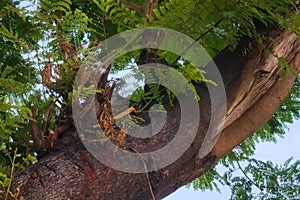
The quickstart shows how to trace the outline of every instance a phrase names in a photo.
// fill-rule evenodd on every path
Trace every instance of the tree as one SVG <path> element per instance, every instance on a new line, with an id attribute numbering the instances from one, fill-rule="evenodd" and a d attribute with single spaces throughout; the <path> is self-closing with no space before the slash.
<path id="1" fill-rule="evenodd" d="M 245 171 L 253 174 L 253 180 L 234 178 L 227 175 L 222 176 L 213 168 L 218 161 L 229 168 L 239 161 L 247 159 L 262 168 L 280 171 L 283 182 L 289 184 L 290 189 L 284 190 L 281 198 L 299 196 L 299 192 L 293 190 L 299 183 L 299 176 L 293 176 L 293 172 L 299 171 L 298 162 L 291 164 L 288 160 L 282 169 L 249 158 L 253 153 L 257 141 L 275 141 L 275 134 L 284 135 L 284 125 L 299 117 L 299 83 L 297 77 L 300 69 L 299 23 L 298 3 L 291 0 L 275 0 L 268 2 L 253 0 L 228 1 L 156 0 L 112 1 L 100 0 L 86 1 L 72 0 L 57 1 L 41 0 L 34 11 L 18 7 L 18 2 L 7 0 L 1 2 L 0 19 L 0 49 L 1 134 L 2 186 L 5 198 L 48 199 L 160 199 L 194 180 L 193 186 L 201 189 L 214 188 L 216 181 L 233 186 L 233 199 L 251 198 L 251 186 L 257 183 L 264 193 L 262 198 L 269 198 L 275 187 L 266 187 L 277 182 L 266 183 L 262 171 L 249 167 Z M 121 110 L 119 115 L 113 116 L 112 97 L 115 91 L 123 87 L 122 81 L 133 76 L 136 80 L 155 79 L 159 74 L 160 65 L 164 65 L 179 72 L 190 88 L 201 114 L 190 111 L 191 118 L 181 118 L 184 113 L 178 93 L 185 97 L 186 85 L 176 83 L 177 93 L 160 84 L 150 83 L 135 90 L 129 100 L 130 109 Z M 105 43 L 111 36 L 134 28 L 151 26 L 168 28 L 179 31 L 195 40 L 179 54 L 160 48 L 167 36 L 154 29 L 145 29 L 138 35 L 117 36 L 114 40 L 128 46 L 126 38 L 139 41 L 145 45 L 154 40 L 157 47 L 136 49 L 118 57 L 113 56 L 121 51 L 111 43 Z M 204 72 L 213 68 L 213 62 L 209 60 L 200 61 L 207 67 L 201 68 L 185 56 L 185 52 L 200 44 L 210 54 L 222 77 L 227 97 L 224 126 L 216 120 L 224 107 L 223 99 L 217 100 L 217 109 L 212 106 L 215 102 L 210 94 L 212 88 L 218 89 L 222 84 Z M 185 126 L 182 132 L 188 136 L 196 129 L 195 138 L 179 158 L 161 168 L 153 157 L 144 157 L 144 152 L 153 152 L 165 146 L 175 138 L 181 124 Z M 130 169 L 115 169 L 96 159 L 90 150 L 112 143 L 117 147 L 110 152 L 100 152 L 107 163 L 114 163 L 117 156 L 123 149 L 135 155 L 137 160 L 131 167 L 142 166 L 145 172 L 129 173 Z M 165 111 L 166 122 L 158 134 L 142 140 L 128 135 L 133 126 L 143 127 L 151 123 L 151 109 L 155 104 Z M 88 121 L 91 110 L 99 123 L 94 128 L 102 133 L 85 134 L 89 129 L 78 129 L 78 124 Z M 116 59 L 99 60 L 98 66 L 108 60 L 110 64 L 99 73 L 89 66 L 92 56 Z M 127 70 L 129 65 L 133 71 L 131 75 L 119 79 L 111 78 L 110 74 Z M 167 44 L 174 48 L 187 41 L 175 37 Z M 169 70 L 160 73 L 168 73 L 169 80 L 177 80 Z M 105 49 L 113 49 L 112 53 L 105 54 Z M 216 135 L 205 137 L 210 130 Z M 207 139 L 213 148 L 206 147 Z M 96 52 L 98 44 L 102 45 L 100 51 Z M 124 156 L 120 164 L 128 162 Z M 97 84 L 90 83 L 96 76 Z M 240 188 L 241 183 L 247 186 L 244 190 Z M 24 170 L 15 174 L 15 168 Z M 11 173 L 4 173 L 8 166 Z M 125 120 L 116 124 L 118 118 Z M 81 109 L 74 113 L 74 107 Z M 184 136 L 180 142 L 185 145 Z M 214 128 L 209 130 L 211 122 Z M 232 150 L 239 145 L 239 150 Z M 127 122 L 129 116 L 133 121 Z"/>

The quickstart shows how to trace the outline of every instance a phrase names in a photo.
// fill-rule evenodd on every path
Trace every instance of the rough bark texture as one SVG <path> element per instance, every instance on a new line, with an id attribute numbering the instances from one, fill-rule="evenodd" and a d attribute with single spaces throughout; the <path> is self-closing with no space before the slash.
<path id="1" fill-rule="evenodd" d="M 213 150 L 205 158 L 200 159 L 198 155 L 209 124 L 210 117 L 210 101 L 207 89 L 201 84 L 197 85 L 197 91 L 201 93 L 201 100 L 199 104 L 201 115 L 197 136 L 190 147 L 180 158 L 170 165 L 162 169 L 148 173 L 132 174 L 114 170 L 102 164 L 89 154 L 79 140 L 74 127 L 69 128 L 56 142 L 56 146 L 54 150 L 28 169 L 15 176 L 14 188 L 19 187 L 23 198 L 32 200 L 37 199 L 92 199 L 152 199 L 152 192 L 156 199 L 161 199 L 209 170 L 217 161 L 250 136 L 268 120 L 278 108 L 292 86 L 297 74 L 289 72 L 284 80 L 279 80 L 279 68 L 277 59 L 272 56 L 267 58 L 264 51 L 257 46 L 252 49 L 250 56 L 243 56 L 243 49 L 248 43 L 246 38 L 234 52 L 225 51 L 216 57 L 215 61 L 220 70 L 223 77 L 228 98 L 228 108 L 225 126 L 219 139 Z M 286 58 L 299 72 L 300 68 L 300 49 L 295 34 L 278 30 L 272 34 L 274 40 L 267 45 L 277 55 Z M 180 114 L 179 104 L 175 104 L 168 112 L 168 125 L 153 140 L 144 142 L 144 144 L 160 141 L 164 144 L 172 139 Z"/>

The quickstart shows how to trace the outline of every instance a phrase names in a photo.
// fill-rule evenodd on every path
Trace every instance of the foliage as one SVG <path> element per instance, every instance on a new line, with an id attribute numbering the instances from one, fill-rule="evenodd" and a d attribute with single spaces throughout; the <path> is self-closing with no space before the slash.
<path id="1" fill-rule="evenodd" d="M 26 157 L 34 152 L 29 151 L 29 141 L 31 138 L 28 131 L 29 127 L 28 121 L 31 116 L 31 112 L 25 105 L 25 99 L 28 92 L 30 92 L 36 80 L 36 72 L 32 67 L 30 61 L 24 58 L 23 54 L 27 53 L 27 49 L 24 45 L 25 43 L 32 44 L 32 39 L 27 40 L 29 36 L 28 28 L 32 27 L 24 10 L 15 7 L 15 4 L 8 1 L 2 1 L 0 13 L 1 18 L 0 41 L 0 123 L 0 133 L 1 148 L 8 150 L 13 149 L 18 146 L 22 156 Z M 10 164 L 10 162 L 3 152 L 0 152 L 1 167 L 4 167 Z"/>
<path id="2" fill-rule="evenodd" d="M 119 32 L 133 28 L 140 27 L 143 23 L 143 19 L 136 12 L 136 11 L 130 9 L 125 6 L 118 0 L 117 1 L 113 0 L 93 0 L 93 2 L 97 5 L 103 16 L 102 20 L 108 20 L 117 25 L 118 29 Z M 105 24 L 103 28 L 105 29 Z"/>
<path id="3" fill-rule="evenodd" d="M 220 175 L 215 166 L 215 167 L 210 170 L 202 176 L 201 177 L 196 179 L 191 183 L 187 184 L 188 189 L 189 188 L 193 187 L 195 190 L 199 190 L 204 191 L 209 190 L 211 191 L 216 190 L 219 192 L 221 192 L 218 186 L 220 184 L 225 184 L 224 177 L 221 175 Z"/>
<path id="4" fill-rule="evenodd" d="M 230 172 L 226 174 L 226 182 L 230 187 L 232 192 L 231 199 L 300 199 L 300 178 L 299 174 L 300 170 L 300 161 L 292 162 L 292 158 L 290 158 L 282 165 L 278 165 L 271 162 L 270 161 L 264 162 L 254 159 L 249 159 L 249 163 L 243 170 L 239 164 L 239 170 L 242 170 L 243 174 L 240 176 L 233 176 L 233 169 L 230 169 Z M 251 173 L 251 178 L 246 175 Z"/>
<path id="5" fill-rule="evenodd" d="M 277 25 L 284 27 L 289 26 L 285 17 L 288 17 L 291 13 L 288 8 L 294 4 L 294 0 L 276 0 L 271 2 L 267 2 L 256 0 L 247 1 L 205 0 L 199 0 L 195 1 L 191 0 L 184 1 L 176 0 L 168 0 L 156 9 L 155 16 L 157 19 L 152 23 L 155 25 L 161 26 L 180 31 L 194 38 L 196 38 L 222 19 L 222 23 L 212 31 L 200 39 L 200 42 L 213 57 L 215 55 L 221 50 L 228 46 L 233 48 L 237 45 L 241 38 L 245 36 L 252 37 L 263 37 L 259 33 L 260 30 L 256 27 L 257 21 L 268 26 Z"/>
<path id="6" fill-rule="evenodd" d="M 20 190 L 17 189 L 16 191 L 11 191 L 11 186 L 14 174 L 19 171 L 23 170 L 37 160 L 36 159 L 36 158 L 32 156 L 28 155 L 28 157 L 24 158 L 23 157 L 21 161 L 19 158 L 23 155 L 18 153 L 18 149 L 17 148 L 12 151 L 9 151 L 3 148 L 1 150 L 4 154 L 9 160 L 10 164 L 9 163 L 9 167 L 5 167 L 1 166 L 0 169 L 0 188 L 3 188 L 0 191 L 0 195 L 2 195 L 1 193 L 5 193 L 5 200 L 9 199 L 11 197 L 17 200 Z"/>
<path id="7" fill-rule="evenodd" d="M 267 39 L 263 27 L 279 26 L 284 29 L 291 29 L 300 35 L 299 26 L 299 13 L 291 10 L 295 10 L 294 0 L 274 0 L 270 1 L 248 0 L 159 0 L 153 12 L 143 13 L 131 6 L 127 6 L 120 0 L 95 0 L 91 1 L 79 0 L 40 0 L 34 9 L 20 7 L 18 1 L 8 0 L 1 0 L 0 5 L 0 145 L 1 150 L 0 155 L 0 175 L 2 187 L 8 188 L 16 166 L 21 169 L 35 162 L 36 150 L 31 123 L 35 123 L 44 135 L 54 128 L 55 120 L 66 117 L 70 110 L 73 85 L 76 73 L 89 52 L 95 48 L 102 41 L 119 32 L 140 27 L 157 26 L 173 29 L 188 35 L 206 48 L 212 58 L 226 48 L 234 49 L 243 37 L 248 37 L 263 42 Z M 261 199 L 273 198 L 296 197 L 297 191 L 293 190 L 292 186 L 298 187 L 299 162 L 292 164 L 290 159 L 282 166 L 277 166 L 269 162 L 265 163 L 249 158 L 254 154 L 256 142 L 276 142 L 276 136 L 284 137 L 287 122 L 292 123 L 294 119 L 299 119 L 300 101 L 300 82 L 299 77 L 293 89 L 280 108 L 263 128 L 256 133 L 253 137 L 249 138 L 228 156 L 218 163 L 232 170 L 238 161 L 246 161 L 250 164 L 245 168 L 245 172 L 251 174 L 251 178 L 262 190 Z M 235 177 L 231 175 L 220 175 L 216 168 L 188 185 L 200 190 L 211 189 L 216 189 L 219 183 L 229 185 L 232 189 L 233 199 L 252 198 L 253 186 L 246 177 Z M 198 70 L 190 63 L 169 52 L 163 51 L 158 51 L 158 55 L 167 63 L 180 72 L 187 79 L 191 86 L 196 82 L 206 81 L 204 71 Z M 141 73 L 133 67 L 139 58 L 141 51 L 135 51 L 127 54 L 115 60 L 112 67 L 112 72 L 117 73 L 121 70 L 133 70 L 132 76 L 139 81 L 143 81 L 148 72 Z M 157 86 L 150 86 L 147 95 L 140 87 L 132 96 L 132 101 L 139 101 L 144 98 L 148 102 L 154 98 L 158 101 L 162 101 Z M 143 6 L 148 1 L 138 0 L 127 1 L 138 6 Z M 282 68 L 286 67 L 285 61 L 279 58 Z M 273 178 L 276 173 L 281 175 L 280 180 Z M 174 99 L 172 94 L 168 92 L 168 99 Z M 91 91 L 84 88 L 83 92 L 87 93 Z M 130 77 L 120 77 L 126 80 Z M 290 195 L 289 191 L 296 191 Z M 178 87 L 180 91 L 186 90 Z M 18 149 L 18 153 L 13 150 Z M 241 185 L 246 186 L 241 189 Z"/>

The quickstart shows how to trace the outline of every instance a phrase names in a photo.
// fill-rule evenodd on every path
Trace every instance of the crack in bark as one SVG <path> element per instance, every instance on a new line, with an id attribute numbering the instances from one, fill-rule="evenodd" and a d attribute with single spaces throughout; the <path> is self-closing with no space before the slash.
<path id="1" fill-rule="evenodd" d="M 260 99 L 275 83 L 279 76 L 280 70 L 280 66 L 278 66 L 278 59 L 272 55 L 264 61 L 259 59 L 265 55 L 265 53 L 261 51 L 253 57 L 254 62 L 249 62 L 246 66 L 242 76 L 242 80 L 241 84 L 238 84 L 238 90 L 239 92 L 234 102 L 231 106 L 227 112 L 226 120 L 225 124 L 224 129 L 229 126 L 238 118 Z M 283 32 L 272 42 L 271 47 L 276 55 L 287 58 L 289 54 L 296 50 L 298 46 L 296 35 L 289 32 Z M 291 62 L 291 57 L 287 62 Z M 285 38 L 286 40 L 281 39 Z"/>

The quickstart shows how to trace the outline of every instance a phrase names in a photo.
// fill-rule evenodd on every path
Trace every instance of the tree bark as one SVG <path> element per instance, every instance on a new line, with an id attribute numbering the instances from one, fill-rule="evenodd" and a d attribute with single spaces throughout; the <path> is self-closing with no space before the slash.
<path id="1" fill-rule="evenodd" d="M 31 200 L 38 199 L 79 199 L 154 199 L 161 199 L 196 178 L 202 175 L 212 167 L 217 161 L 250 136 L 270 119 L 292 87 L 298 73 L 288 72 L 284 80 L 279 79 L 280 69 L 277 59 L 273 56 L 266 57 L 264 50 L 258 46 L 254 46 L 249 55 L 245 56 L 242 51 L 249 43 L 250 39 L 243 39 L 238 47 L 233 51 L 226 50 L 218 55 L 214 60 L 222 75 L 225 84 L 228 101 L 225 123 L 222 133 L 215 146 L 208 155 L 203 158 L 199 158 L 199 152 L 209 125 L 211 116 L 209 92 L 202 84 L 196 84 L 197 92 L 202 95 L 199 104 L 201 116 L 196 137 L 186 152 L 178 159 L 167 167 L 148 173 L 127 173 L 115 170 L 106 166 L 94 158 L 84 147 L 77 135 L 76 129 L 72 126 L 56 142 L 55 148 L 51 152 L 29 168 L 14 177 L 13 189 L 20 188 L 20 197 Z M 284 31 L 271 32 L 273 39 L 266 45 L 274 54 L 285 58 L 298 72 L 300 69 L 300 47 L 295 34 Z M 176 131 L 177 123 L 180 119 L 180 110 L 177 102 L 173 107 L 168 107 L 167 126 L 156 137 L 142 142 L 132 140 L 136 150 L 140 150 L 146 143 L 151 145 L 142 151 L 154 150 L 158 145 L 164 145 L 173 138 Z"/>

